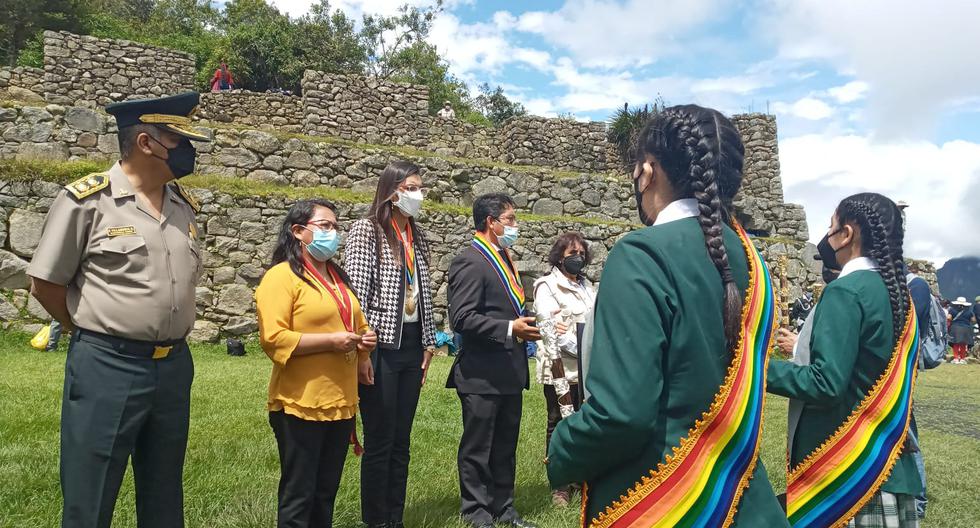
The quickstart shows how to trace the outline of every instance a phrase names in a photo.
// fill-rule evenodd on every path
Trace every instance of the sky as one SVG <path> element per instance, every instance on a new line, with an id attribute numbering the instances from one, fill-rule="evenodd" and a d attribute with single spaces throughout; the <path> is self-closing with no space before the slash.
<path id="1" fill-rule="evenodd" d="M 605 120 L 626 102 L 635 107 L 662 98 L 668 105 L 692 103 L 713 107 L 725 113 L 768 112 L 777 116 L 782 181 L 787 201 L 804 205 L 813 243 L 825 234 L 835 207 L 844 196 L 870 190 L 909 203 L 905 255 L 941 263 L 957 256 L 980 255 L 980 52 L 980 0 L 649 0 L 446 0 L 429 38 L 450 64 L 450 72 L 474 87 L 483 82 L 502 86 L 509 97 L 522 102 L 531 114 L 550 117 L 570 113 L 582 120 Z M 334 0 L 331 5 L 358 19 L 365 13 L 393 14 L 406 0 Z M 282 11 L 299 17 L 309 10 L 310 0 L 270 0 Z M 433 0 L 407 0 L 408 4 L 427 7 Z"/>

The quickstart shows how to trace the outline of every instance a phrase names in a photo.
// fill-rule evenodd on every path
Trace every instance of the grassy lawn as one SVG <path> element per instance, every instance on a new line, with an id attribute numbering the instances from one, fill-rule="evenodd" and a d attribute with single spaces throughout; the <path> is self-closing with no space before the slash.
<path id="1" fill-rule="evenodd" d="M 278 464 L 274 439 L 264 409 L 270 363 L 254 344 L 245 358 L 228 357 L 221 346 L 195 345 L 194 350 L 196 365 L 190 436 L 185 473 L 186 518 L 188 527 L 274 527 Z M 55 527 L 60 521 L 60 493 L 58 481 L 58 428 L 65 353 L 39 353 L 26 346 L 29 336 L 7 332 L 0 336 L 0 482 L 0 527 Z M 929 478 L 930 504 L 926 527 L 980 527 L 980 507 L 977 503 L 980 470 L 980 366 L 943 366 L 922 375 L 917 392 L 917 411 Z M 406 521 L 410 527 L 458 527 L 458 493 L 455 454 L 461 430 L 459 403 L 454 392 L 442 388 L 451 360 L 437 357 L 424 391 L 415 424 Z M 525 412 L 518 458 L 517 508 L 543 528 L 576 526 L 577 508 L 553 509 L 543 468 L 545 413 L 540 386 L 525 393 Z M 767 401 L 763 458 L 778 490 L 784 488 L 785 400 L 771 396 Z M 338 501 L 335 526 L 353 528 L 359 525 L 358 460 L 350 455 Z M 115 526 L 135 526 L 134 495 L 130 473 L 124 483 L 115 514 Z"/>

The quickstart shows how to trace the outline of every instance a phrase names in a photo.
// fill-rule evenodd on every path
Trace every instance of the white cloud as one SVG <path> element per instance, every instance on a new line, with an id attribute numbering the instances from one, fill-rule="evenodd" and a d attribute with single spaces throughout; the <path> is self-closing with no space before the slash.
<path id="1" fill-rule="evenodd" d="M 685 48 L 684 36 L 691 35 L 691 30 L 716 18 L 727 11 L 724 6 L 732 3 L 731 0 L 660 0 L 654 4 L 646 0 L 627 0 L 623 2 L 611 0 L 568 0 L 555 12 L 534 11 L 522 14 L 517 23 L 518 30 L 541 35 L 550 44 L 568 51 L 577 62 L 586 67 L 620 67 L 651 64 L 659 58 Z"/>
<path id="2" fill-rule="evenodd" d="M 860 100 L 864 98 L 869 88 L 868 84 L 862 81 L 852 81 L 842 86 L 831 88 L 827 91 L 829 95 L 835 99 L 838 103 L 847 104 Z"/>
<path id="3" fill-rule="evenodd" d="M 873 191 L 909 203 L 905 252 L 907 256 L 930 259 L 940 264 L 949 258 L 970 254 L 980 254 L 980 218 L 976 214 L 976 204 L 980 202 L 980 144 L 956 140 L 939 145 L 925 141 L 876 142 L 867 136 L 849 135 L 808 135 L 781 140 L 779 145 L 781 171 L 787 201 L 804 204 L 812 242 L 818 241 L 826 231 L 832 213 L 841 199 L 856 192 Z"/>
<path id="4" fill-rule="evenodd" d="M 772 109 L 777 116 L 781 114 L 787 114 L 804 119 L 816 121 L 825 119 L 834 115 L 834 109 L 825 102 L 812 96 L 808 96 L 802 98 L 791 104 L 780 102 L 773 103 Z"/>
<path id="5" fill-rule="evenodd" d="M 739 76 L 721 77 L 698 80 L 691 86 L 691 90 L 694 94 L 709 92 L 724 92 L 742 95 L 747 95 L 769 86 L 772 84 L 770 80 L 760 75 L 743 75 Z"/>
<path id="6" fill-rule="evenodd" d="M 976 53 L 977 41 L 976 21 L 980 19 L 980 2 L 972 0 L 861 0 L 765 0 L 760 9 L 771 14 L 760 17 L 759 25 L 776 38 L 782 56 L 788 58 L 830 61 L 838 70 L 869 83 L 869 116 L 877 134 L 886 137 L 930 137 L 942 110 L 955 100 L 980 95 L 980 53 Z"/>

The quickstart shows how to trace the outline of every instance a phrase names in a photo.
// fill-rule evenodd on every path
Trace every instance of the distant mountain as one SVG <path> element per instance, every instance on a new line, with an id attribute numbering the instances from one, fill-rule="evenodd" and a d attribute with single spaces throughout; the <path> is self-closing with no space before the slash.
<path id="1" fill-rule="evenodd" d="M 944 266 L 937 271 L 937 276 L 940 292 L 943 298 L 952 300 L 962 296 L 972 302 L 980 293 L 980 257 L 961 257 L 948 260 Z"/>

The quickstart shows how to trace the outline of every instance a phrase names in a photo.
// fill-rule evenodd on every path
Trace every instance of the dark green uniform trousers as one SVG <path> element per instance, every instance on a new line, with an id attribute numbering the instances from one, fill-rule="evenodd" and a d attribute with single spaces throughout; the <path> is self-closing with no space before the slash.
<path id="1" fill-rule="evenodd" d="M 193 377 L 193 363 L 186 341 L 163 343 L 172 347 L 166 357 L 153 359 L 156 344 L 127 340 L 80 330 L 73 334 L 67 357 L 61 423 L 61 483 L 64 500 L 62 528 L 106 528 L 110 526 L 117 495 L 131 455 L 135 482 L 138 528 L 179 528 L 184 525 L 182 475 L 189 423 L 190 389 Z"/>

